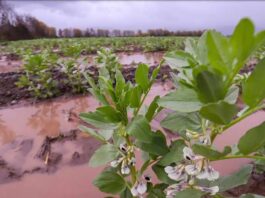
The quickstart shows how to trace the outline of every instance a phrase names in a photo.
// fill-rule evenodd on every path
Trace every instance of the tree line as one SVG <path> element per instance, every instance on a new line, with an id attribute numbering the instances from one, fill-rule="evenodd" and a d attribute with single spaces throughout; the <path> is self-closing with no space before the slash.
<path id="1" fill-rule="evenodd" d="M 16 40 L 25 39 L 42 38 L 46 37 L 49 38 L 56 37 L 56 30 L 54 27 L 50 27 L 43 22 L 39 20 L 34 17 L 27 15 L 20 16 L 9 6 L 2 0 L 0 0 L 0 40 Z"/>
<path id="2" fill-rule="evenodd" d="M 59 29 L 58 32 L 58 37 L 68 38 L 77 37 L 123 37 L 144 36 L 201 36 L 204 31 L 203 30 L 193 31 L 171 31 L 164 29 L 151 29 L 144 32 L 140 30 L 136 31 L 130 30 L 120 30 L 116 29 L 112 30 L 104 29 L 97 29 L 89 28 L 85 30 L 83 30 L 76 28 L 67 28 L 63 29 Z"/>
<path id="3" fill-rule="evenodd" d="M 116 29 L 112 30 L 87 28 L 86 30 L 82 30 L 77 28 L 68 28 L 56 30 L 56 28 L 48 26 L 43 22 L 34 17 L 27 15 L 22 16 L 17 14 L 13 9 L 2 0 L 0 0 L 0 40 L 20 40 L 24 39 L 47 38 L 52 38 L 59 37 L 63 38 L 84 37 L 122 37 L 145 36 L 200 36 L 203 32 L 202 30 L 196 31 L 171 31 L 164 29 L 151 29 L 144 32 L 140 30 L 136 31 L 130 30 L 122 30 Z"/>

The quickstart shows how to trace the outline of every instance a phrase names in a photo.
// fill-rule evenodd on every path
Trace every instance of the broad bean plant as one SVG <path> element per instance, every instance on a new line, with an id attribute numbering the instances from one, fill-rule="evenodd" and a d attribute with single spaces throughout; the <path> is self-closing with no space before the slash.
<path id="1" fill-rule="evenodd" d="M 197 41 L 189 38 L 185 41 L 185 50 L 167 53 L 157 68 L 151 72 L 146 64 L 139 64 L 135 74 L 135 83 L 126 82 L 120 70 L 118 60 L 112 57 L 111 70 L 109 64 L 100 68 L 98 82 L 85 75 L 91 87 L 90 92 L 97 98 L 101 105 L 95 112 L 81 113 L 80 118 L 87 123 L 79 128 L 89 134 L 102 143 L 90 159 L 89 165 L 93 167 L 105 166 L 104 170 L 94 181 L 94 185 L 98 187 L 100 191 L 124 198 L 135 197 L 161 198 L 188 197 L 196 198 L 203 197 L 225 197 L 225 191 L 243 184 L 247 183 L 254 166 L 250 164 L 243 167 L 235 173 L 223 178 L 211 164 L 215 161 L 238 158 L 249 158 L 260 162 L 265 161 L 264 151 L 265 139 L 265 122 L 249 130 L 233 145 L 226 145 L 223 150 L 217 150 L 215 146 L 216 136 L 222 136 L 231 127 L 257 111 L 265 107 L 263 103 L 265 96 L 265 59 L 261 60 L 250 74 L 240 74 L 240 71 L 251 56 L 265 41 L 265 31 L 255 33 L 253 22 L 248 19 L 242 19 L 236 27 L 231 36 L 227 37 L 213 30 L 206 31 Z M 172 76 L 177 89 L 161 98 L 157 95 L 148 106 L 144 106 L 144 102 L 155 80 L 164 61 L 176 71 Z M 170 130 L 176 134 L 174 138 L 167 138 L 164 131 L 154 131 L 150 122 L 164 109 L 171 109 L 170 113 L 161 121 L 161 126 Z M 242 197 L 260 197 L 253 194 L 251 195 L 242 195 Z M 103 58 L 101 64 L 105 65 Z"/>
<path id="2" fill-rule="evenodd" d="M 53 78 L 51 69 L 52 70 L 53 69 L 58 59 L 56 55 L 48 53 L 47 51 L 42 52 L 44 53 L 38 54 L 31 54 L 30 52 L 24 56 L 23 62 L 24 62 L 23 68 L 25 73 L 21 76 L 16 84 L 19 87 L 26 87 L 28 90 L 34 97 L 39 98 L 48 98 L 53 96 L 57 94 L 58 92 L 57 86 L 58 82 L 54 79 Z"/>

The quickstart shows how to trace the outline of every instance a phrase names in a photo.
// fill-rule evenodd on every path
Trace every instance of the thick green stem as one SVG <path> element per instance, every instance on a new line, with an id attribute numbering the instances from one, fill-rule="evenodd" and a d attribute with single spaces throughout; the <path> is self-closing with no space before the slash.
<path id="1" fill-rule="evenodd" d="M 254 159 L 259 160 L 265 160 L 265 156 L 258 156 L 252 155 L 254 156 L 250 155 L 229 155 L 231 156 L 226 156 L 222 158 L 215 160 L 212 161 L 217 161 L 231 159 L 246 158 Z"/>
<path id="2" fill-rule="evenodd" d="M 254 108 L 252 108 L 245 112 L 242 116 L 237 118 L 237 119 L 234 120 L 223 128 L 224 131 L 229 128 L 231 127 L 245 118 L 249 116 L 253 113 L 261 109 L 265 108 L 265 104 L 261 104 L 263 105 L 260 105 Z"/>
<path id="3" fill-rule="evenodd" d="M 135 118 L 138 114 L 146 98 L 150 91 L 153 84 L 155 80 L 156 79 L 152 79 L 152 81 L 150 83 L 149 87 L 142 100 L 141 101 L 139 106 L 134 114 L 134 116 Z M 159 67 L 158 65 L 159 70 L 158 73 L 160 70 L 161 66 L 164 62 L 164 60 L 162 60 L 159 65 Z"/>

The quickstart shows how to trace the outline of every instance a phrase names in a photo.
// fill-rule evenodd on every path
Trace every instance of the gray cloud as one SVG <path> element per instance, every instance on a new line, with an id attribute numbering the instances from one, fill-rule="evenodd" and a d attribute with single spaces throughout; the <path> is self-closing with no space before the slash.
<path id="1" fill-rule="evenodd" d="M 264 16 L 265 2 L 259 1 L 186 1 L 98 1 L 26 1 L 8 1 L 19 14 L 29 14 L 36 17 L 50 25 L 58 28 L 73 27 L 84 29 L 88 27 L 98 28 L 119 29 L 130 29 L 135 30 L 140 29 L 145 30 L 151 28 L 166 28 L 172 30 L 188 30 L 213 28 L 226 33 L 231 33 L 233 28 L 242 17 L 248 17 L 252 19 L 256 25 L 257 29 L 265 29 Z"/>

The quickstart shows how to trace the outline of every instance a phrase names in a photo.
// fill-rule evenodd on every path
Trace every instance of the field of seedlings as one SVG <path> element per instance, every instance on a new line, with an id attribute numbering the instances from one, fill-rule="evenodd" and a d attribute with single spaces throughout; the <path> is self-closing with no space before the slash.
<path id="1" fill-rule="evenodd" d="M 228 37 L 211 30 L 207 31 L 200 37 L 178 37 L 174 36 L 160 37 L 58 38 L 0 42 L 0 197 L 13 198 L 20 194 L 23 198 L 50 197 L 58 198 L 113 197 L 131 198 L 136 197 L 158 198 L 191 197 L 195 198 L 206 197 L 221 198 L 225 197 L 262 198 L 265 194 L 265 159 L 264 155 L 265 143 L 264 81 L 265 69 L 265 32 L 254 34 L 254 26 L 250 20 L 242 19 L 235 29 L 233 34 Z"/>

